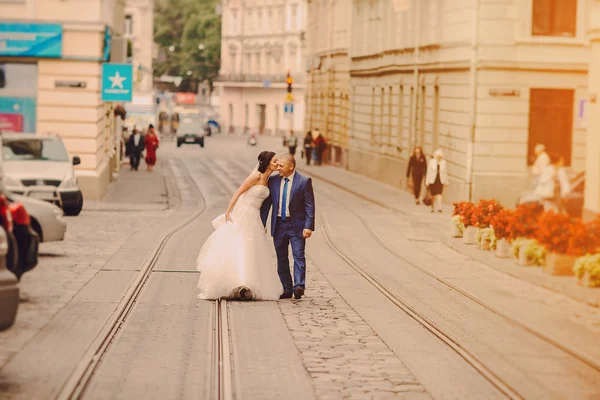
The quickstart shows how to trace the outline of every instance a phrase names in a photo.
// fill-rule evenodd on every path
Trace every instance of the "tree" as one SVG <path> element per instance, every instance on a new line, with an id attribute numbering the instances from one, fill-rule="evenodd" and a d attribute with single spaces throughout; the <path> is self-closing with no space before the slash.
<path id="1" fill-rule="evenodd" d="M 205 79 L 212 81 L 217 75 L 220 67 L 221 25 L 221 17 L 214 12 L 220 0 L 157 0 L 155 10 L 155 29 L 154 40 L 163 56 L 154 63 L 154 72 L 155 76 L 166 74 L 186 77 L 188 71 L 192 71 L 192 77 L 201 81 Z M 198 48 L 202 45 L 203 49 Z"/>

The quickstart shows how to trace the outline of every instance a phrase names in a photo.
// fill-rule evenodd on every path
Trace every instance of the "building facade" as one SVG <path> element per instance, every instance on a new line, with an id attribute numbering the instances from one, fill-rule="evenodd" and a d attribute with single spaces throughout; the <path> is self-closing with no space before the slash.
<path id="1" fill-rule="evenodd" d="M 583 171 L 586 166 L 586 116 L 583 105 L 587 96 L 588 49 L 585 44 L 587 1 L 504 0 L 491 2 L 479 0 L 354 0 L 344 5 L 351 9 L 351 29 L 348 59 L 350 64 L 349 112 L 346 165 L 348 169 L 396 186 L 404 186 L 407 161 L 414 146 L 420 145 L 428 155 L 440 147 L 447 158 L 450 184 L 445 193 L 446 202 L 463 199 L 496 198 L 505 204 L 514 204 L 520 194 L 529 187 L 529 168 L 534 159 L 533 149 L 537 143 L 544 143 L 549 151 L 560 154 L 571 172 Z"/>
<path id="2" fill-rule="evenodd" d="M 115 121 L 112 104 L 101 102 L 102 64 L 108 60 L 125 62 L 125 50 L 121 37 L 123 33 L 125 0 L 89 0 L 84 2 L 76 0 L 16 0 L 8 2 L 0 2 L 0 66 L 4 80 L 0 88 L 0 129 L 25 133 L 54 132 L 61 136 L 71 156 L 79 156 L 82 162 L 75 170 L 85 199 L 99 199 L 103 197 L 116 164 L 115 153 Z"/>
<path id="3" fill-rule="evenodd" d="M 135 78 L 134 87 L 134 92 L 148 93 L 153 91 L 153 74 L 154 44 L 153 40 L 154 32 L 154 0 L 126 0 L 125 15 L 124 35 L 130 50 L 127 61 L 133 65 Z"/>
<path id="4" fill-rule="evenodd" d="M 304 127 L 304 95 L 305 79 L 303 51 L 303 39 L 306 21 L 306 0 L 228 0 L 223 2 L 221 66 L 218 79 L 215 85 L 218 89 L 220 106 L 220 115 L 225 132 L 236 133 L 248 132 L 275 135 L 287 134 L 290 130 L 301 132 Z M 292 101 L 288 101 L 286 77 L 289 72 L 293 80 Z M 286 107 L 286 103 L 293 103 L 293 108 Z"/>
<path id="5" fill-rule="evenodd" d="M 305 118 L 305 125 L 308 130 L 319 129 L 328 139 L 331 150 L 327 155 L 330 162 L 336 165 L 347 167 L 348 163 L 348 135 L 350 104 L 350 62 L 349 53 L 351 22 L 351 10 L 350 3 L 330 0 L 309 0 L 308 7 L 307 50 L 306 54 L 308 75 L 307 80 L 307 112 Z"/>
<path id="6" fill-rule="evenodd" d="M 590 15 L 588 30 L 588 39 L 590 43 L 589 84 L 588 110 L 586 110 L 589 116 L 586 145 L 586 181 L 584 197 L 584 218 L 592 218 L 600 213 L 600 101 L 598 97 L 600 94 L 600 1 L 594 0 L 589 0 L 587 14 Z"/>

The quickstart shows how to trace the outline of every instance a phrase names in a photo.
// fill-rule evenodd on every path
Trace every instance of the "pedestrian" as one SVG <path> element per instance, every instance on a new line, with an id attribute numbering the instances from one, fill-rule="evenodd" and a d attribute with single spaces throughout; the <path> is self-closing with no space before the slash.
<path id="1" fill-rule="evenodd" d="M 303 146 L 304 144 L 304 154 L 306 158 L 307 167 L 308 166 L 310 166 L 311 158 L 312 158 L 313 142 L 313 137 L 311 131 L 307 131 L 306 136 L 305 135 Z"/>
<path id="2" fill-rule="evenodd" d="M 145 147 L 145 143 L 143 135 L 135 128 L 133 132 L 129 138 L 127 147 L 130 160 L 131 171 L 137 171 L 139 166 L 140 160 Z"/>
<path id="3" fill-rule="evenodd" d="M 298 139 L 295 135 L 293 129 L 291 132 L 290 130 L 290 135 L 287 140 L 287 144 L 289 151 L 289 153 L 293 156 L 295 156 L 298 140 Z"/>
<path id="4" fill-rule="evenodd" d="M 145 142 L 146 154 L 145 160 L 147 167 L 148 172 L 152 172 L 153 168 L 156 163 L 156 151 L 159 146 L 159 140 L 156 134 L 155 129 L 152 124 L 150 124 L 144 142 Z"/>
<path id="5" fill-rule="evenodd" d="M 320 133 L 318 129 L 315 129 L 314 140 L 314 147 L 316 154 L 316 163 L 317 165 L 321 165 L 323 161 L 323 154 L 327 146 L 325 139 Z"/>
<path id="6" fill-rule="evenodd" d="M 564 167 L 564 159 L 558 155 L 553 153 L 548 155 L 549 163 L 541 172 L 536 186 L 533 192 L 521 196 L 520 203 L 529 203 L 533 202 L 542 204 L 545 210 L 553 210 L 557 212 L 563 211 L 562 201 L 571 191 L 571 185 L 566 171 Z"/>
<path id="7" fill-rule="evenodd" d="M 532 167 L 533 187 L 537 187 L 544 169 L 550 165 L 551 163 L 550 157 L 546 150 L 545 146 L 542 144 L 537 144 L 534 149 L 536 157 L 535 161 Z"/>
<path id="8" fill-rule="evenodd" d="M 409 186 L 413 192 L 416 204 L 420 204 L 420 197 L 422 184 L 427 172 L 427 160 L 420 146 L 416 146 L 413 150 L 411 157 L 410 157 L 406 174 L 406 178 L 409 179 Z"/>
<path id="9" fill-rule="evenodd" d="M 444 158 L 442 150 L 439 149 L 435 151 L 434 156 L 429 162 L 428 169 L 427 167 L 426 184 L 429 192 L 433 198 L 431 205 L 431 212 L 433 213 L 437 205 L 438 212 L 442 213 L 442 197 L 444 186 L 448 186 L 447 164 Z"/>

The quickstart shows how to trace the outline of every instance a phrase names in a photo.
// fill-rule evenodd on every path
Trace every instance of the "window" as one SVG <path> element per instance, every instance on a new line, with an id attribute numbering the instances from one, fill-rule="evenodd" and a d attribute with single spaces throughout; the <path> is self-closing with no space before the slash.
<path id="1" fill-rule="evenodd" d="M 397 144 L 399 148 L 402 148 L 404 120 L 404 86 L 400 85 L 399 95 L 398 126 L 398 139 Z"/>
<path id="2" fill-rule="evenodd" d="M 253 13 L 252 9 L 249 9 L 247 13 L 248 17 L 248 30 L 251 31 L 254 29 Z"/>
<path id="3" fill-rule="evenodd" d="M 132 16 L 130 15 L 126 15 L 125 20 L 125 25 L 124 30 L 125 36 L 129 36 L 133 35 L 133 23 Z"/>
<path id="4" fill-rule="evenodd" d="M 533 0 L 532 19 L 532 36 L 547 36 L 574 37 L 576 33 L 577 7 L 577 0 Z"/>
<path id="5" fill-rule="evenodd" d="M 424 147 L 426 138 L 425 130 L 426 104 L 426 86 L 421 86 L 421 95 L 419 109 L 420 107 L 419 114 L 419 131 L 420 137 L 418 145 Z"/>
<path id="6" fill-rule="evenodd" d="M 385 134 L 384 131 L 384 119 L 385 97 L 385 89 L 386 88 L 382 87 L 380 93 L 380 107 L 379 128 L 379 138 L 378 140 L 379 144 L 383 144 L 383 138 Z"/>
<path id="7" fill-rule="evenodd" d="M 548 153 L 553 153 L 564 158 L 565 166 L 571 166 L 572 148 L 574 90 L 570 89 L 531 89 L 530 94 L 529 132 L 528 149 L 528 165 L 532 165 L 535 160 L 534 148 L 538 144 L 544 144 Z"/>
<path id="8" fill-rule="evenodd" d="M 391 145 L 392 131 L 392 113 L 393 91 L 393 87 L 391 86 L 389 88 L 388 109 L 388 113 L 387 117 L 388 119 L 388 123 L 387 142 L 388 146 Z"/>
<path id="9" fill-rule="evenodd" d="M 45 161 L 68 162 L 69 158 L 62 141 L 54 139 L 27 139 L 9 140 L 5 139 L 3 143 L 3 156 L 5 161 Z"/>
<path id="10" fill-rule="evenodd" d="M 230 32 L 234 34 L 236 34 L 238 31 L 237 12 L 237 10 L 236 9 L 232 9 L 231 12 L 231 25 Z"/>
<path id="11" fill-rule="evenodd" d="M 374 139 L 375 133 L 375 127 L 374 129 L 375 121 L 374 122 L 375 114 L 375 99 L 376 95 L 375 93 L 376 91 L 374 87 L 372 88 L 371 101 L 371 119 L 370 123 L 371 129 L 371 138 L 372 142 L 375 138 Z"/>
<path id="12" fill-rule="evenodd" d="M 298 5 L 294 4 L 293 6 L 292 4 L 291 15 L 291 28 L 292 30 L 296 30 L 297 28 L 297 23 L 298 17 L 297 19 L 298 9 Z"/>
<path id="13" fill-rule="evenodd" d="M 260 28 L 262 27 L 263 23 L 262 19 L 263 15 L 262 13 L 262 9 L 259 8 L 257 14 L 257 24 L 256 26 Z"/>

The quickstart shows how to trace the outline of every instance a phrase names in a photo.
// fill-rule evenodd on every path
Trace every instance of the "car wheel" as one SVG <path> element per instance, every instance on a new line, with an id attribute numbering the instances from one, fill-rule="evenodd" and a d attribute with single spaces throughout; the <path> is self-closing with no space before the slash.
<path id="1" fill-rule="evenodd" d="M 204 137 L 200 138 L 200 142 L 199 143 L 201 148 L 204 148 L 204 138 L 202 138 Z"/>
<path id="2" fill-rule="evenodd" d="M 177 147 L 181 147 L 182 143 L 179 141 L 177 141 Z"/>
<path id="3" fill-rule="evenodd" d="M 83 206 L 83 198 L 81 195 L 78 201 L 75 205 L 71 206 L 64 206 L 63 209 L 64 213 L 68 216 L 77 216 L 81 213 Z"/>
<path id="4" fill-rule="evenodd" d="M 43 235 L 41 227 L 39 223 L 36 219 L 32 218 L 31 219 L 31 225 L 32 229 L 36 232 L 39 237 L 39 241 L 42 242 L 43 242 Z"/>

